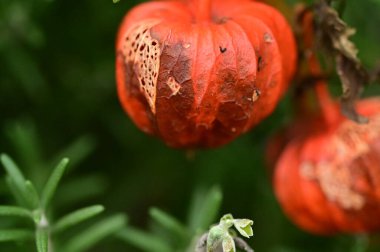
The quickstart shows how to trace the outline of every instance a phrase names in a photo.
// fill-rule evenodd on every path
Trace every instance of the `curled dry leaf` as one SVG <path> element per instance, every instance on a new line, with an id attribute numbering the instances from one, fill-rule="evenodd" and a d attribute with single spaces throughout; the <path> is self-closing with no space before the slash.
<path id="1" fill-rule="evenodd" d="M 371 71 L 370 78 L 370 82 L 380 82 L 380 61 L 378 64 L 372 72 Z"/>
<path id="2" fill-rule="evenodd" d="M 319 37 L 319 42 L 329 55 L 333 55 L 336 61 L 336 69 L 342 83 L 343 93 L 341 99 L 342 109 L 342 113 L 352 120 L 353 120 L 359 123 L 365 123 L 369 121 L 357 113 L 354 108 L 354 104 L 360 96 L 363 86 L 368 83 L 370 78 L 368 73 L 357 56 L 358 50 L 353 42 L 350 41 L 350 37 L 355 33 L 355 29 L 350 27 L 340 18 L 338 13 L 330 6 L 326 0 L 319 0 L 315 6 L 316 20 L 316 31 Z"/>

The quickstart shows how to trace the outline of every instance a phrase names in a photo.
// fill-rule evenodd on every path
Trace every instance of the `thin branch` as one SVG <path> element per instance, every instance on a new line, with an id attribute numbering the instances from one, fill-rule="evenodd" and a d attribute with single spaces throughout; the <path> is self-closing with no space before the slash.
<path id="1" fill-rule="evenodd" d="M 198 240 L 195 250 L 195 252 L 202 252 L 206 251 L 207 242 L 208 232 L 207 232 L 203 234 Z"/>
<path id="2" fill-rule="evenodd" d="M 370 72 L 370 82 L 380 82 L 380 62 L 375 68 L 375 69 Z"/>
<path id="3" fill-rule="evenodd" d="M 239 237 L 235 237 L 232 239 L 234 239 L 236 247 L 237 247 L 246 252 L 254 252 L 254 251 L 248 244 L 248 243 L 244 242 L 246 241 Z"/>

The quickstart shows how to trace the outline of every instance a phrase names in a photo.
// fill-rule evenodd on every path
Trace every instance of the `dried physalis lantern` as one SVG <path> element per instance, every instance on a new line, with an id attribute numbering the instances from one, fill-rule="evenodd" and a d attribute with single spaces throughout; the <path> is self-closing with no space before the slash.
<path id="1" fill-rule="evenodd" d="M 186 0 L 181 1 L 153 1 L 137 6 L 126 15 L 119 29 L 116 48 L 117 57 L 116 66 L 118 94 L 123 107 L 136 125 L 145 132 L 161 137 L 170 147 L 214 147 L 227 143 L 248 130 L 265 118 L 273 111 L 281 96 L 287 88 L 295 68 L 296 54 L 295 44 L 291 29 L 281 14 L 273 8 L 264 4 L 247 0 Z"/>
<path id="2" fill-rule="evenodd" d="M 274 175 L 274 186 L 276 195 L 286 214 L 299 226 L 308 231 L 319 234 L 333 234 L 339 232 L 353 233 L 380 230 L 380 221 L 378 217 L 380 206 L 380 98 L 359 101 L 358 108 L 359 113 L 369 118 L 370 122 L 366 124 L 358 124 L 340 116 L 336 118 L 335 122 L 330 121 L 317 129 L 306 135 L 296 136 L 288 143 L 277 163 Z M 313 126 L 305 122 L 305 128 Z"/>

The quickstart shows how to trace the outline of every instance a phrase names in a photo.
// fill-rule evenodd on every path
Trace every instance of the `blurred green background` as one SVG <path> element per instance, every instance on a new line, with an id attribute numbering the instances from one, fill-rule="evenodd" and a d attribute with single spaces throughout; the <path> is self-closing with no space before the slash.
<path id="1" fill-rule="evenodd" d="M 150 226 L 148 210 L 151 206 L 158 206 L 185 222 L 193 191 L 219 184 L 223 192 L 222 214 L 231 212 L 234 216 L 254 219 L 254 235 L 250 242 L 255 251 L 286 252 L 295 251 L 360 251 L 362 239 L 348 236 L 330 237 L 318 237 L 305 233 L 292 225 L 283 215 L 274 197 L 264 158 L 265 146 L 270 136 L 293 119 L 290 95 L 284 99 L 274 114 L 251 132 L 222 148 L 211 150 L 185 151 L 169 149 L 162 142 L 139 131 L 126 116 L 120 107 L 116 93 L 114 74 L 114 52 L 115 36 L 119 23 L 126 12 L 140 1 L 125 0 L 115 5 L 111 0 L 0 0 L 0 152 L 7 152 L 18 162 L 28 177 L 38 185 L 43 184 L 54 162 L 67 155 L 72 159 L 71 170 L 65 175 L 64 182 L 54 200 L 56 214 L 61 214 L 86 205 L 96 203 L 104 204 L 108 213 L 123 212 L 129 216 L 129 224 L 144 229 Z M 349 24 L 357 28 L 357 35 L 353 38 L 360 50 L 360 56 L 366 66 L 373 67 L 380 58 L 380 0 L 348 0 L 344 18 Z M 140 251 L 120 241 L 110 238 L 91 251 Z M 5 243 L 0 245 L 0 251 L 34 251 L 34 245 Z M 0 185 L 0 204 L 13 204 L 3 180 Z M 380 94 L 380 89 L 374 86 L 367 89 L 366 95 Z M 7 227 L 11 221 L 0 217 L 0 227 Z M 374 243 L 371 250 L 380 251 Z M 289 1 L 290 5 L 300 1 Z"/>

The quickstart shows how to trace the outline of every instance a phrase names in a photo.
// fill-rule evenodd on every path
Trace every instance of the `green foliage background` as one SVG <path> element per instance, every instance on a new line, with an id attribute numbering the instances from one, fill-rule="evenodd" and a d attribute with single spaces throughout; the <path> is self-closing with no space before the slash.
<path id="1" fill-rule="evenodd" d="M 221 214 L 231 212 L 237 217 L 253 218 L 255 237 L 249 242 L 256 251 L 284 252 L 297 251 L 361 251 L 363 239 L 349 236 L 329 237 L 317 237 L 303 232 L 292 225 L 284 216 L 275 200 L 264 158 L 265 145 L 271 135 L 292 120 L 291 97 L 286 97 L 273 115 L 251 132 L 222 148 L 189 152 L 170 149 L 157 139 L 148 136 L 139 131 L 126 116 L 119 105 L 116 93 L 114 74 L 114 48 L 116 31 L 123 15 L 139 1 L 124 0 L 114 5 L 111 0 L 0 0 L 0 152 L 7 152 L 19 163 L 26 175 L 39 187 L 43 185 L 55 162 L 66 155 L 72 159 L 72 166 L 53 200 L 55 214 L 60 215 L 81 207 L 97 203 L 105 205 L 107 213 L 123 212 L 129 215 L 129 224 L 145 229 L 151 226 L 147 210 L 154 205 L 185 221 L 193 191 L 219 184 L 224 194 Z M 367 67 L 373 67 L 380 57 L 380 2 L 376 0 L 348 0 L 344 18 L 349 24 L 357 28 L 357 35 L 353 38 L 360 50 L 360 56 Z M 139 251 L 113 237 L 90 251 Z M 35 245 L 6 243 L 0 245 L 0 251 L 33 251 Z M 13 204 L 1 175 L 0 186 L 0 204 Z M 5 228 L 17 220 L 0 217 L 0 227 Z M 366 95 L 379 94 L 380 89 L 374 86 L 367 89 Z M 373 238 L 372 251 L 378 251 L 376 245 L 380 241 Z M 292 4 L 300 1 L 288 1 Z"/>

